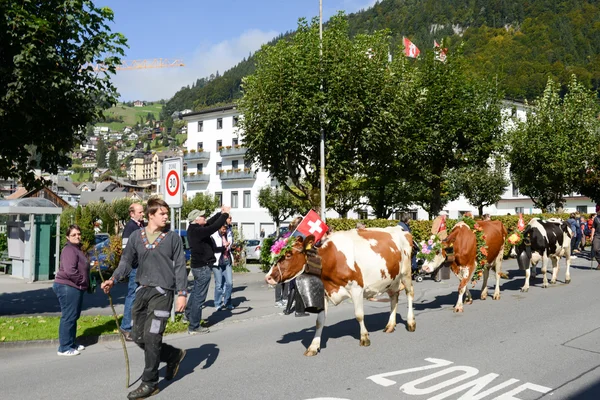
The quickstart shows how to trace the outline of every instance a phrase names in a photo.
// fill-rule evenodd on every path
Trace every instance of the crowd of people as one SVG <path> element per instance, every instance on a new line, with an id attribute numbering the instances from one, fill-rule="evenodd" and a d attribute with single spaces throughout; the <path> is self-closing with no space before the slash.
<path id="1" fill-rule="evenodd" d="M 105 293 L 109 293 L 115 283 L 128 279 L 128 288 L 120 331 L 126 340 L 135 342 L 145 353 L 145 366 L 140 386 L 128 394 L 129 399 L 145 398 L 157 392 L 158 368 L 161 361 L 167 364 L 165 380 L 173 380 L 186 351 L 161 342 L 174 303 L 175 312 L 183 313 L 190 334 L 209 333 L 209 328 L 201 325 L 203 310 L 212 276 L 214 280 L 214 306 L 216 311 L 235 309 L 232 300 L 233 278 L 233 257 L 232 252 L 233 234 L 230 207 L 224 205 L 219 212 L 207 219 L 204 210 L 193 210 L 187 216 L 189 224 L 187 235 L 191 253 L 190 267 L 194 280 L 188 299 L 188 277 L 182 242 L 178 234 L 167 229 L 169 207 L 162 199 L 150 199 L 146 211 L 148 223 L 144 225 L 144 206 L 134 202 L 129 209 L 130 219 L 124 227 L 122 238 L 123 252 L 118 266 L 111 277 L 101 285 Z M 91 289 L 89 261 L 81 249 L 81 228 L 72 224 L 66 231 L 67 242 L 60 255 L 60 265 L 53 287 L 61 308 L 58 356 L 77 356 L 86 348 L 76 342 L 77 321 L 81 313 L 84 293 Z M 596 269 L 600 270 L 600 215 L 592 214 L 588 220 L 577 213 L 572 213 L 567 221 L 574 233 L 571 245 L 572 253 L 576 254 L 583 250 L 588 240 L 592 241 L 592 256 L 598 263 Z M 275 305 L 285 309 L 284 313 L 306 316 L 303 302 L 292 281 L 275 287 Z M 431 233 L 443 239 L 447 236 L 447 213 L 443 211 L 433 221 Z M 410 232 L 410 217 L 405 213 L 398 224 Z M 301 216 L 293 220 L 285 237 L 292 235 L 301 220 Z M 365 225 L 360 222 L 356 229 L 364 229 Z M 491 219 L 486 213 L 483 220 Z M 413 258 L 413 269 L 417 261 Z"/>

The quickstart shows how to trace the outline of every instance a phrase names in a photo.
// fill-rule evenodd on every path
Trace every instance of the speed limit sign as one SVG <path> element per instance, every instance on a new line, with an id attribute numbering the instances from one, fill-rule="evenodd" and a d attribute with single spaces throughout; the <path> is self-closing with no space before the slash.
<path id="1" fill-rule="evenodd" d="M 182 175 L 182 157 L 166 159 L 163 162 L 163 175 L 164 179 L 163 184 L 164 201 L 171 207 L 176 208 L 182 207 L 182 183 L 181 179 Z"/>

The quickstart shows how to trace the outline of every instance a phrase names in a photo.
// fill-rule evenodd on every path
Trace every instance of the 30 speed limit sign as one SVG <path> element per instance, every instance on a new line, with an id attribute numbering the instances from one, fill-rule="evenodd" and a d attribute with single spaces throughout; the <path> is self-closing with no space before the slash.
<path id="1" fill-rule="evenodd" d="M 163 188 L 164 200 L 170 207 L 177 208 L 182 207 L 182 157 L 165 159 L 163 163 L 163 178 L 164 176 Z"/>

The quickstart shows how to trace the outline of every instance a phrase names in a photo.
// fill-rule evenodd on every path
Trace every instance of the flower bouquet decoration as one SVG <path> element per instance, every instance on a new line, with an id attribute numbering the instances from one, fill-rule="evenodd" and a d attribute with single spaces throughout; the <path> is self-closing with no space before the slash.
<path id="1" fill-rule="evenodd" d="M 521 232 L 515 231 L 512 234 L 507 237 L 507 241 L 510 245 L 515 246 L 517 246 L 521 244 L 523 240 L 523 237 Z"/>
<path id="2" fill-rule="evenodd" d="M 281 257 L 285 256 L 286 253 L 291 252 L 297 239 L 295 236 L 288 236 L 290 237 L 280 239 L 275 242 L 271 247 L 270 251 L 271 251 L 270 260 L 271 266 L 277 263 Z"/>
<path id="3" fill-rule="evenodd" d="M 428 262 L 432 261 L 437 253 L 441 250 L 442 246 L 440 238 L 436 235 L 432 235 L 427 241 L 420 242 L 420 250 L 417 254 L 417 258 L 422 259 Z"/>

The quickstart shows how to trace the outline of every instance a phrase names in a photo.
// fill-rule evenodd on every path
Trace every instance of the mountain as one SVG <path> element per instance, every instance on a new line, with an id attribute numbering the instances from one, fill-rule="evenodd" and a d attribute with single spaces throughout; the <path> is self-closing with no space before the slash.
<path id="1" fill-rule="evenodd" d="M 495 81 L 504 91 L 507 98 L 517 100 L 532 99 L 541 94 L 549 76 L 565 84 L 574 72 L 580 81 L 591 89 L 598 90 L 600 83 L 600 0 L 382 0 L 369 9 L 348 15 L 351 35 L 389 28 L 392 35 L 392 52 L 396 53 L 403 36 L 409 37 L 422 51 L 431 51 L 434 39 L 452 51 L 463 45 L 462 50 L 471 63 L 471 71 L 474 75 Z M 241 79 L 255 70 L 254 59 L 252 55 L 220 76 L 201 80 L 191 88 L 181 88 L 166 105 L 163 111 L 170 112 L 186 108 L 201 109 L 223 103 L 230 103 L 241 96 L 240 89 Z"/>

